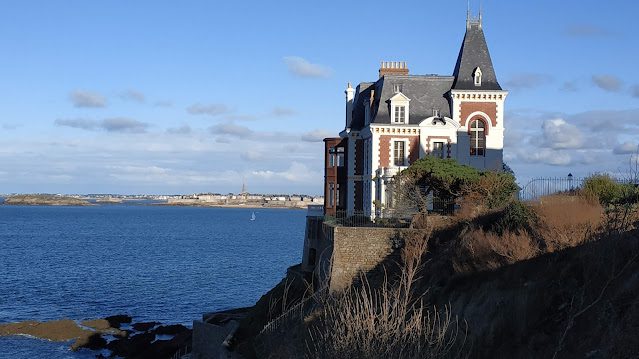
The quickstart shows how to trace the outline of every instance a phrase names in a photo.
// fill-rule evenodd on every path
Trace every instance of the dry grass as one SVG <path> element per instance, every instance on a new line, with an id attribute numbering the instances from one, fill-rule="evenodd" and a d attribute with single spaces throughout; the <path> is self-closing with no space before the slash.
<path id="1" fill-rule="evenodd" d="M 593 234 L 604 224 L 604 211 L 600 204 L 595 200 L 582 196 L 567 196 L 555 195 L 542 198 L 538 204 L 533 205 L 533 208 L 541 220 L 539 231 L 544 243 L 545 252 L 551 252 L 579 245 L 584 243 L 591 239 Z"/>
<path id="2" fill-rule="evenodd" d="M 480 229 L 475 229 L 467 232 L 460 238 L 453 264 L 454 269 L 457 273 L 497 269 L 505 265 L 511 264 L 537 256 L 540 252 L 538 244 L 525 232 L 518 234 L 508 231 L 500 235 Z"/>
<path id="3" fill-rule="evenodd" d="M 459 325 L 447 307 L 442 311 L 424 306 L 421 294 L 414 294 L 413 285 L 419 276 L 423 255 L 427 248 L 429 236 L 414 236 L 406 242 L 401 254 L 402 262 L 401 271 L 397 279 L 391 283 L 387 276 L 379 287 L 373 288 L 364 276 L 361 280 L 362 285 L 350 288 L 343 293 L 330 297 L 323 303 L 319 319 L 310 329 L 310 339 L 307 343 L 307 356 L 314 358 L 439 358 L 451 352 L 455 346 L 458 336 Z"/>

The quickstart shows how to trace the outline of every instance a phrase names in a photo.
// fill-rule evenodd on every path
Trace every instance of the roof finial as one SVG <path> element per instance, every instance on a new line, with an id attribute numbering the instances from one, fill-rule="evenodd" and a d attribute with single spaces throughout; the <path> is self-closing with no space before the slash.
<path id="1" fill-rule="evenodd" d="M 470 0 L 467 0 L 467 28 L 470 28 L 471 18 Z"/>
<path id="2" fill-rule="evenodd" d="M 479 0 L 479 26 L 481 29 L 482 25 L 482 2 L 483 1 Z"/>

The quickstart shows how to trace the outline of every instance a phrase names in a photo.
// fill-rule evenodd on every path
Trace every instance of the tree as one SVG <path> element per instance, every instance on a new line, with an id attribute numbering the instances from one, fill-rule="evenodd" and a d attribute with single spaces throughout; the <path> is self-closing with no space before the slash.
<path id="1" fill-rule="evenodd" d="M 395 177 L 393 185 L 398 204 L 408 207 L 417 208 L 421 212 L 425 212 L 428 206 L 428 195 L 432 194 L 447 203 L 452 203 L 461 197 L 468 196 L 471 200 L 470 202 L 480 203 L 489 208 L 495 208 L 503 206 L 512 200 L 513 196 L 519 189 L 512 174 L 508 172 L 480 171 L 469 166 L 463 165 L 452 159 L 441 159 L 433 156 L 429 156 L 416 161 L 407 169 Z"/>

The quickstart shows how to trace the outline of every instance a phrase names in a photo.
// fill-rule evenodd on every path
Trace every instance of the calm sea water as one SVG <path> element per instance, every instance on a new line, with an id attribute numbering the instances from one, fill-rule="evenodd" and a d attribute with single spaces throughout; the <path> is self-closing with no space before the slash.
<path id="1" fill-rule="evenodd" d="M 122 313 L 132 315 L 135 321 L 156 321 L 189 325 L 204 312 L 251 305 L 282 278 L 287 267 L 300 262 L 303 241 L 305 212 L 300 210 L 203 208 L 120 205 L 105 205 L 92 207 L 44 207 L 0 206 L 0 323 L 28 320 L 79 319 L 97 318 Z M 54 343 L 19 337 L 0 338 L 0 358 L 92 358 L 95 354 L 89 351 L 74 353 L 68 351 L 69 343 Z M 249 220 L 254 210 L 256 221 Z"/>

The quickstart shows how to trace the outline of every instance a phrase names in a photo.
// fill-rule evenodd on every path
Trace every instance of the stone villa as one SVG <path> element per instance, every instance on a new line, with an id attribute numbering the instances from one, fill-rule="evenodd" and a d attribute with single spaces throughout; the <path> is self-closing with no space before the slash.
<path id="1" fill-rule="evenodd" d="M 354 89 L 349 82 L 346 91 L 346 105 L 345 126 L 337 138 L 325 138 L 325 213 L 331 215 L 338 211 L 362 213 L 373 218 L 377 217 L 374 203 L 388 206 L 387 185 L 393 176 L 419 158 L 430 156 L 453 159 L 479 169 L 502 170 L 505 101 L 508 94 L 498 82 L 484 34 L 481 14 L 475 18 L 468 13 L 466 31 L 452 75 L 411 75 L 405 62 L 382 62 L 377 81 L 359 83 Z"/>

